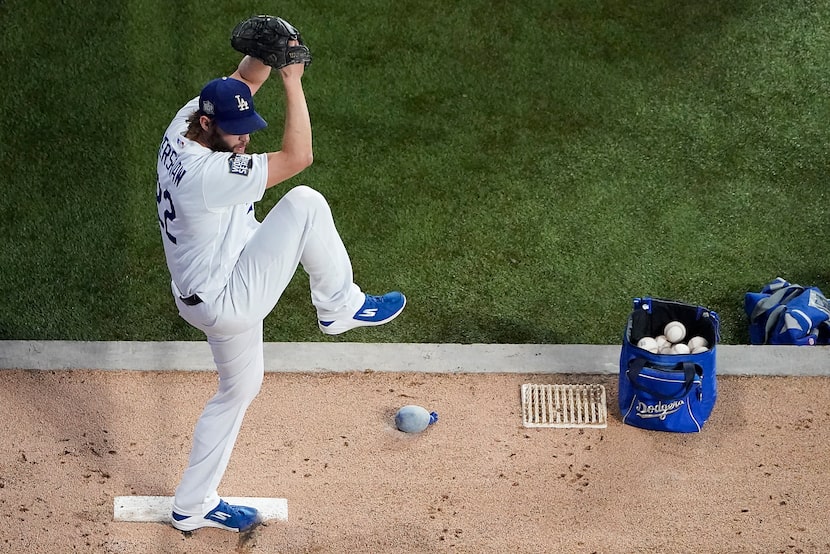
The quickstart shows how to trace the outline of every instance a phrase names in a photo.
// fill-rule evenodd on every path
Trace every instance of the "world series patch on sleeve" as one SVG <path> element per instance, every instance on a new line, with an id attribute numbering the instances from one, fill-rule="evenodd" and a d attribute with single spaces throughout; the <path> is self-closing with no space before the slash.
<path id="1" fill-rule="evenodd" d="M 248 176 L 253 165 L 253 160 L 251 155 L 247 154 L 237 154 L 235 153 L 229 157 L 228 161 L 230 173 L 239 175 Z"/>

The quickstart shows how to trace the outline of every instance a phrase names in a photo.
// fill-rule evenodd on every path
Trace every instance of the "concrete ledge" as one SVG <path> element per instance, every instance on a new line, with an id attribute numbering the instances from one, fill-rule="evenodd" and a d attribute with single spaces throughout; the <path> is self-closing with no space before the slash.
<path id="1" fill-rule="evenodd" d="M 323 343 L 265 343 L 266 372 L 342 372 L 370 370 L 384 372 L 490 373 L 538 373 L 614 374 L 619 372 L 620 345 L 536 345 L 490 344 L 376 343 L 327 342 Z M 0 369 L 67 370 L 76 369 L 165 371 L 174 370 L 203 371 L 215 369 L 207 342 L 138 342 L 126 341 L 104 342 L 72 341 L 0 341 Z M 723 375 L 830 376 L 830 346 L 772 346 L 718 345 L 717 373 Z"/>

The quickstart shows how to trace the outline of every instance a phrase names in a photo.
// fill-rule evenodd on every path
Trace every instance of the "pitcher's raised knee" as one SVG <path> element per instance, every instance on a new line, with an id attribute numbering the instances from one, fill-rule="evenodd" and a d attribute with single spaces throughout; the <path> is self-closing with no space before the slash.
<path id="1" fill-rule="evenodd" d="M 284 198 L 296 204 L 307 205 L 325 205 L 328 209 L 328 203 L 321 193 L 306 185 L 298 185 L 287 192 L 284 196 Z"/>

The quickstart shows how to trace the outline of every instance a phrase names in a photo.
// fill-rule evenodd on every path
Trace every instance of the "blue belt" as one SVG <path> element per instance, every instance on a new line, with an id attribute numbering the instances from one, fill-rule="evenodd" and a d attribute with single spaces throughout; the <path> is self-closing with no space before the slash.
<path id="1" fill-rule="evenodd" d="M 204 301 L 196 294 L 192 295 L 187 297 L 180 297 L 180 300 L 185 304 L 189 306 L 194 306 L 199 304 Z"/>

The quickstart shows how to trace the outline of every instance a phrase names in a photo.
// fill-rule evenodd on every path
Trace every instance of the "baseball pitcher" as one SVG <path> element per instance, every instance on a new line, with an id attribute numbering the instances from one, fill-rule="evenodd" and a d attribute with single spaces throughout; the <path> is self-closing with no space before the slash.
<path id="1" fill-rule="evenodd" d="M 366 295 L 354 281 L 350 259 L 336 229 L 328 203 L 317 191 L 302 185 L 288 191 L 260 223 L 255 217 L 254 204 L 272 187 L 300 173 L 312 163 L 312 131 L 301 79 L 313 57 L 297 29 L 281 18 L 262 15 L 241 21 L 232 31 L 231 46 L 245 55 L 234 74 L 209 81 L 197 96 L 180 108 L 165 132 L 158 151 L 156 195 L 159 225 L 173 294 L 181 318 L 206 334 L 219 375 L 218 389 L 196 423 L 189 461 L 174 495 L 172 526 L 185 532 L 211 526 L 238 532 L 250 529 L 260 521 L 256 509 L 228 504 L 217 493 L 247 408 L 259 391 L 263 377 L 263 319 L 271 312 L 300 264 L 308 275 L 312 301 L 322 333 L 336 335 L 357 327 L 381 325 L 400 315 L 406 299 L 399 291 L 377 296 Z M 267 153 L 248 153 L 250 135 L 268 125 L 256 110 L 253 96 L 272 74 L 279 76 L 285 93 L 285 119 L 281 150 Z"/>

